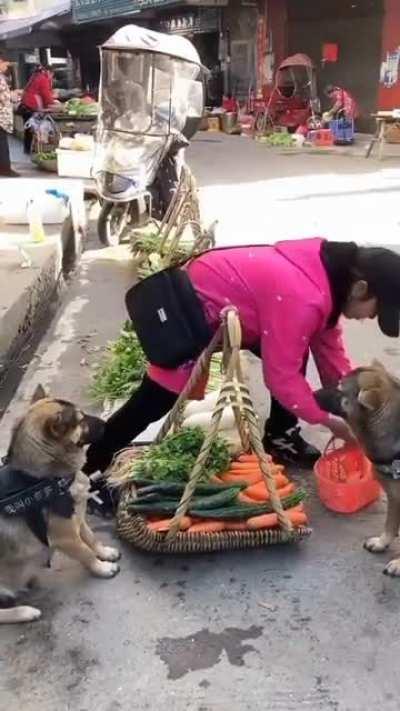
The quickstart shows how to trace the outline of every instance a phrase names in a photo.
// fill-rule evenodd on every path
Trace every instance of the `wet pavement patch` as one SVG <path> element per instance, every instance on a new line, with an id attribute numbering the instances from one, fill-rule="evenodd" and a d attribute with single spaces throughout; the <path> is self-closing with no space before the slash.
<path id="1" fill-rule="evenodd" d="M 222 653 L 225 652 L 230 663 L 235 666 L 244 666 L 244 655 L 256 649 L 251 644 L 243 644 L 244 640 L 259 638 L 262 634 L 263 628 L 254 625 L 246 629 L 241 629 L 233 627 L 227 628 L 220 633 L 212 633 L 207 628 L 188 636 L 179 638 L 165 637 L 160 639 L 157 644 L 156 653 L 167 666 L 169 679 L 178 679 L 191 671 L 210 668 L 216 665 L 220 660 Z"/>

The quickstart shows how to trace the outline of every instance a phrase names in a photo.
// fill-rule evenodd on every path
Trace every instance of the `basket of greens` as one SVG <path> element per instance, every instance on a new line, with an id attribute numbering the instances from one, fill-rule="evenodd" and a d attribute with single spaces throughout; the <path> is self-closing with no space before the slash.
<path id="1" fill-rule="evenodd" d="M 131 447 L 119 454 L 112 467 L 111 482 L 122 487 L 117 516 L 117 527 L 120 536 L 141 550 L 160 553 L 193 553 L 235 550 L 298 541 L 310 534 L 303 505 L 304 491 L 295 487 L 281 467 L 276 465 L 263 449 L 258 425 L 247 387 L 243 381 L 239 359 L 240 333 L 236 312 L 232 309 L 227 313 L 219 336 L 225 331 L 225 344 L 236 330 L 232 346 L 225 345 L 226 371 L 211 419 L 207 426 L 180 427 L 183 404 L 206 371 L 216 343 L 214 339 L 199 359 L 186 387 L 162 427 L 154 443 L 147 447 Z M 228 442 L 221 435 L 221 423 L 226 406 L 231 405 L 237 416 L 237 424 L 242 446 L 233 458 Z"/>

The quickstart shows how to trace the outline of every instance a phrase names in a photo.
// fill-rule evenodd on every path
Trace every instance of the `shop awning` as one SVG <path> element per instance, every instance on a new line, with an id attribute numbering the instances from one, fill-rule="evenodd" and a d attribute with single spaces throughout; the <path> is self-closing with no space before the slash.
<path id="1" fill-rule="evenodd" d="M 12 38 L 30 34 L 34 28 L 47 20 L 67 14 L 71 11 L 71 0 L 55 0 L 53 6 L 42 11 L 33 16 L 22 18 L 0 21 L 0 41 L 4 41 Z"/>
<path id="2" fill-rule="evenodd" d="M 72 9 L 74 22 L 79 23 L 105 19 L 111 17 L 139 14 L 142 10 L 149 10 L 161 8 L 165 6 L 177 4 L 177 0 L 72 0 Z"/>
<path id="3" fill-rule="evenodd" d="M 222 7 L 228 5 L 228 0 L 72 0 L 72 6 L 73 18 L 75 23 L 80 23 L 103 20 L 111 17 L 130 16 L 134 16 L 143 12 L 162 9 L 169 6 L 189 7 L 196 8 L 203 5 L 206 9 Z"/>

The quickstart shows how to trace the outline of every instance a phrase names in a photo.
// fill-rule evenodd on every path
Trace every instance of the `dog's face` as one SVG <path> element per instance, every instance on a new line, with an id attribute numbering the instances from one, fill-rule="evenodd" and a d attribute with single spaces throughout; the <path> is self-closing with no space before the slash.
<path id="1" fill-rule="evenodd" d="M 104 433 L 104 422 L 99 418 L 88 415 L 82 411 L 70 402 L 60 399 L 48 397 L 42 387 L 38 386 L 32 399 L 31 405 L 22 422 L 25 428 L 32 432 L 36 432 L 42 440 L 53 440 L 65 445 L 74 445 L 78 448 L 97 442 Z"/>
<path id="2" fill-rule="evenodd" d="M 387 450 L 381 454 L 387 458 L 392 450 L 398 450 L 400 442 L 400 381 L 389 373 L 381 363 L 374 361 L 371 367 L 358 368 L 342 379 L 337 388 L 327 389 L 322 389 L 316 393 L 316 398 L 322 409 L 331 413 L 342 417 L 347 420 L 363 447 L 369 452 L 373 451 L 375 457 L 379 459 L 381 455 L 379 450 Z"/>
<path id="3" fill-rule="evenodd" d="M 24 417 L 16 425 L 11 440 L 8 455 L 13 461 L 21 462 L 28 461 L 34 465 L 45 460 L 51 463 L 53 456 L 60 460 L 65 452 L 65 461 L 81 452 L 84 446 L 96 442 L 102 437 L 104 430 L 104 424 L 102 420 L 84 413 L 72 403 L 59 399 L 48 397 L 40 385 L 35 392 L 28 410 Z"/>

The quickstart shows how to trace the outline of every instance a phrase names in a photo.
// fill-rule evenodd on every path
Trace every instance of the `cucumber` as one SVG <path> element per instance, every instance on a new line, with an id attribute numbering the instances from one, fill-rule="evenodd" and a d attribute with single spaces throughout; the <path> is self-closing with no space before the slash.
<path id="1" fill-rule="evenodd" d="M 269 502 L 258 504 L 239 504 L 234 502 L 238 492 L 235 490 L 234 496 L 232 492 L 223 492 L 219 495 L 199 498 L 193 500 L 189 508 L 188 514 L 202 518 L 219 519 L 246 519 L 250 517 L 273 512 L 272 506 Z M 162 514 L 173 515 L 176 511 L 179 504 L 178 500 L 166 500 L 143 502 L 136 500 L 128 504 L 128 508 L 131 512 L 151 515 L 158 515 Z M 304 490 L 298 490 L 297 492 L 284 498 L 281 502 L 284 509 L 290 508 L 300 503 L 306 496 Z M 232 504 L 223 506 L 221 500 L 222 493 L 232 502 Z M 215 500 L 217 496 L 219 497 L 219 505 L 215 507 Z M 209 507 L 213 500 L 214 502 L 214 508 Z M 229 504 L 226 500 L 224 504 Z M 198 506 L 199 501 L 202 503 Z M 230 487 L 234 489 L 238 487 Z"/>
<path id="2" fill-rule="evenodd" d="M 189 511 L 190 515 L 196 516 L 201 518 L 222 519 L 245 519 L 255 516 L 267 513 L 273 513 L 272 505 L 268 502 L 264 504 L 240 504 L 212 509 L 205 509 L 197 508 L 194 504 Z M 304 499 L 306 494 L 303 490 L 299 491 L 289 496 L 284 498 L 281 502 L 284 509 L 291 508 L 299 504 Z"/>
<path id="3" fill-rule="evenodd" d="M 166 483 L 149 483 L 139 488 L 137 492 L 138 499 L 142 499 L 145 495 L 156 493 L 162 495 L 175 494 L 181 496 L 185 488 L 185 483 L 175 482 L 170 482 Z M 236 487 L 237 493 L 248 485 L 244 483 L 232 484 L 224 484 L 197 484 L 195 491 L 195 495 L 199 494 L 208 495 L 218 494 Z"/>
<path id="4" fill-rule="evenodd" d="M 241 489 L 240 487 L 232 486 L 231 488 L 214 495 L 201 497 L 193 497 L 191 505 L 194 508 L 198 510 L 206 510 L 216 508 L 227 505 L 236 500 L 237 496 Z"/>
<path id="5" fill-rule="evenodd" d="M 162 500 L 155 502 L 145 502 L 141 503 L 137 501 L 132 502 L 127 505 L 129 510 L 135 513 L 140 513 L 150 515 L 157 515 L 161 514 L 172 515 L 174 514 L 179 504 L 179 500 Z"/>

